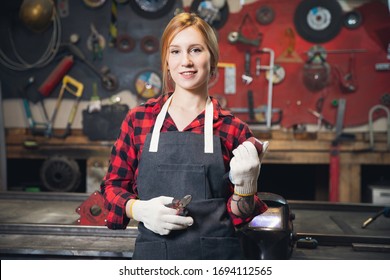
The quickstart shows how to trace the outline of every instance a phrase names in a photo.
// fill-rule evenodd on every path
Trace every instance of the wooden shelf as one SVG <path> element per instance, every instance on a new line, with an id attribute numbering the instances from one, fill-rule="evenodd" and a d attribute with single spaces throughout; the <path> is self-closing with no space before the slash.
<path id="1" fill-rule="evenodd" d="M 89 141 L 87 137 L 83 134 L 81 130 L 73 130 L 71 135 L 64 139 L 50 138 L 42 136 L 35 136 L 31 135 L 28 129 L 6 129 L 7 158 L 26 159 L 45 158 L 54 154 L 63 154 L 78 159 L 86 159 L 96 157 L 108 158 L 112 147 L 113 141 Z M 361 183 L 360 177 L 362 165 L 390 165 L 390 152 L 387 146 L 386 133 L 375 133 L 375 147 L 371 150 L 368 133 L 354 133 L 355 140 L 351 141 L 344 141 L 339 144 L 340 168 L 339 193 L 339 200 L 342 202 L 361 202 Z M 255 136 L 262 140 L 269 140 L 270 144 L 268 152 L 264 160 L 264 164 L 329 164 L 330 160 L 330 151 L 335 134 L 330 132 L 316 133 L 307 133 L 297 134 L 280 131 L 274 131 L 264 134 L 263 132 L 254 130 Z M 25 141 L 33 141 L 36 145 L 29 147 L 25 145 Z"/>

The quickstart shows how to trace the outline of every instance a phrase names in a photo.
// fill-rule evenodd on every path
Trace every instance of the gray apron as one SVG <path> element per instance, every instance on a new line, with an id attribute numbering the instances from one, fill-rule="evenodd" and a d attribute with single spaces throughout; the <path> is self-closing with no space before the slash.
<path id="1" fill-rule="evenodd" d="M 213 118 L 213 105 L 208 97 L 205 113 L 205 130 L 204 135 L 187 132 L 168 132 L 160 133 L 172 96 L 171 96 L 164 105 L 156 120 L 152 135 L 148 133 L 139 165 L 139 172 L 137 184 L 139 198 L 143 200 L 151 199 L 162 195 L 180 198 L 188 194 L 192 195 L 192 201 L 187 207 L 188 213 L 194 220 L 194 224 L 186 229 L 173 231 L 168 235 L 163 236 L 156 234 L 149 230 L 140 222 L 138 226 L 139 232 L 136 242 L 133 259 L 242 259 L 242 254 L 239 240 L 236 236 L 234 227 L 226 210 L 226 203 L 229 196 L 228 187 L 224 182 L 223 177 L 225 173 L 220 138 L 214 135 L 212 126 Z"/>

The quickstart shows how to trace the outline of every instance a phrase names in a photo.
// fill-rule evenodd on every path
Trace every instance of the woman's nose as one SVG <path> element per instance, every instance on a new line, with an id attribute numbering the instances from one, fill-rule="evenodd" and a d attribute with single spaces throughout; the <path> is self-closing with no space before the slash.
<path id="1" fill-rule="evenodd" d="M 182 60 L 182 66 L 192 66 L 193 64 L 193 63 L 189 54 L 184 54 Z"/>

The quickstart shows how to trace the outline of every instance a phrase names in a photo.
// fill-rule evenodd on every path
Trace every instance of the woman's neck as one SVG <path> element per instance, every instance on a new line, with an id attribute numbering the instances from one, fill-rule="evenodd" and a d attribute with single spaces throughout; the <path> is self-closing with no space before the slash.
<path id="1" fill-rule="evenodd" d="M 196 94 L 186 91 L 175 91 L 174 94 L 171 104 L 171 106 L 182 109 L 183 110 L 194 112 L 198 112 L 199 113 L 204 110 L 208 96 L 207 91 L 203 94 Z"/>
<path id="2" fill-rule="evenodd" d="M 176 126 L 179 131 L 183 131 L 205 108 L 208 96 L 204 94 L 200 95 L 196 95 L 188 92 L 176 92 L 175 90 L 173 98 L 169 107 L 168 111 Z"/>

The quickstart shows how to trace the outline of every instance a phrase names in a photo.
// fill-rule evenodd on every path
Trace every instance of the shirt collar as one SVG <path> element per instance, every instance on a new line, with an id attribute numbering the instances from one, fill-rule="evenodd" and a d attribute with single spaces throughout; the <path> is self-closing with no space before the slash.
<path id="1" fill-rule="evenodd" d="M 169 94 L 164 94 L 156 98 L 149 99 L 145 104 L 145 106 L 152 106 L 152 110 L 153 114 L 157 116 L 160 112 L 164 103 L 165 103 L 172 93 L 167 93 Z M 231 112 L 222 108 L 219 103 L 217 99 L 212 96 L 210 96 L 212 102 L 214 107 L 214 110 L 213 119 L 216 120 L 221 117 L 232 116 Z"/>

